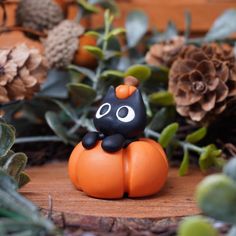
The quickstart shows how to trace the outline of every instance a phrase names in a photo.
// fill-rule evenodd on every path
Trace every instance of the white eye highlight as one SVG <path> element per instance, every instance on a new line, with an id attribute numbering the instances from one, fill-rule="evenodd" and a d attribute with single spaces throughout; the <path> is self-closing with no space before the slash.
<path id="1" fill-rule="evenodd" d="M 135 117 L 135 113 L 133 109 L 134 108 L 132 108 L 129 106 L 123 106 L 119 108 L 116 113 L 116 117 L 121 121 L 127 123 L 125 122 L 129 122 L 132 121 Z"/>
<path id="2" fill-rule="evenodd" d="M 109 103 L 105 103 L 101 105 L 97 111 L 95 116 L 98 120 L 99 119 L 109 113 L 111 109 L 111 105 Z"/>

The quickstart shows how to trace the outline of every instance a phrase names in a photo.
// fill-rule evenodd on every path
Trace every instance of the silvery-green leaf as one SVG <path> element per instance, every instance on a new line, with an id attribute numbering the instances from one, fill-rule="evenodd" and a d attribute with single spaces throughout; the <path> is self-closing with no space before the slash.
<path id="1" fill-rule="evenodd" d="M 27 157 L 24 153 L 15 153 L 11 156 L 10 156 L 4 165 L 3 168 L 4 171 L 11 176 L 18 182 L 19 178 L 21 172 L 25 169 L 28 158 Z"/>
<path id="2" fill-rule="evenodd" d="M 236 23 L 235 25 L 236 19 L 236 9 L 228 9 L 220 16 L 216 19 L 209 31 L 206 35 L 204 39 L 206 41 L 211 41 L 223 39 L 230 36 L 232 33 L 236 32 Z"/>
<path id="3" fill-rule="evenodd" d="M 12 126 L 2 122 L 0 122 L 0 159 L 3 155 L 4 157 L 10 149 L 14 143 L 15 139 L 15 131 L 13 127 Z"/>
<path id="4" fill-rule="evenodd" d="M 82 106 L 83 105 L 89 104 L 94 100 L 96 96 L 96 92 L 91 86 L 81 83 L 71 83 L 67 85 L 70 95 L 73 101 L 78 104 Z"/>
<path id="5" fill-rule="evenodd" d="M 56 103 L 72 120 L 76 120 L 77 119 L 77 115 L 75 110 L 74 110 L 70 104 L 67 104 L 58 100 L 53 99 L 52 101 Z"/>
<path id="6" fill-rule="evenodd" d="M 51 70 L 50 70 L 47 77 L 47 80 L 42 84 L 40 92 L 36 95 L 39 96 L 41 96 L 53 98 L 67 98 L 68 94 L 67 92 L 66 85 L 69 81 L 69 73 L 65 71 Z"/>
<path id="7" fill-rule="evenodd" d="M 91 79 L 93 82 L 96 76 L 95 73 L 91 70 L 84 67 L 77 66 L 73 65 L 69 65 L 68 68 L 69 70 L 73 70 L 77 71 Z"/>
<path id="8" fill-rule="evenodd" d="M 62 139 L 64 143 L 68 143 L 67 130 L 63 125 L 60 120 L 58 116 L 55 112 L 49 111 L 45 113 L 45 118 L 47 122 L 47 123 L 52 130 L 53 130 L 56 135 Z"/>
<path id="9" fill-rule="evenodd" d="M 128 47 L 130 47 L 131 48 L 136 46 L 145 34 L 147 32 L 148 26 L 148 18 L 146 14 L 143 11 L 137 10 L 133 11 L 131 11 L 128 15 L 126 20 L 126 24 L 127 39 Z"/>

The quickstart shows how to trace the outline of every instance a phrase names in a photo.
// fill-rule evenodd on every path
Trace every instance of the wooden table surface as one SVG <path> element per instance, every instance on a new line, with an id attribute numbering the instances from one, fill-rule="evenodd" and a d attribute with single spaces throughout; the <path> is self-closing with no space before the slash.
<path id="1" fill-rule="evenodd" d="M 38 167 L 30 167 L 27 171 L 31 178 L 31 182 L 21 189 L 21 193 L 38 205 L 38 206 L 48 210 L 49 194 L 53 200 L 53 211 L 61 212 L 73 214 L 113 217 L 149 218 L 154 218 L 158 219 L 191 215 L 198 214 L 199 211 L 194 200 L 194 194 L 196 186 L 203 177 L 199 170 L 192 170 L 188 176 L 183 177 L 179 177 L 177 169 L 172 168 L 169 173 L 169 177 L 165 187 L 159 194 L 148 198 L 136 199 L 130 199 L 126 198 L 119 200 L 100 200 L 88 197 L 83 193 L 74 189 L 68 177 L 66 163 L 53 163 Z"/>

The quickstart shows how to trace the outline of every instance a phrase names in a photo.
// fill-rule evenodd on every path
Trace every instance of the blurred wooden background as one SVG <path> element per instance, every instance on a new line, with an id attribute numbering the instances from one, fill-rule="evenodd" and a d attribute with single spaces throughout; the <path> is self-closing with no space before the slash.
<path id="1" fill-rule="evenodd" d="M 124 20 L 130 10 L 135 9 L 140 9 L 146 12 L 149 17 L 150 27 L 156 26 L 159 30 L 164 30 L 169 20 L 174 21 L 180 31 L 184 31 L 184 13 L 187 9 L 191 13 L 192 17 L 192 30 L 193 34 L 201 34 L 207 31 L 216 18 L 221 14 L 227 9 L 236 7 L 236 0 L 148 0 L 116 0 L 120 8 L 120 16 L 116 19 L 115 24 L 116 25 L 124 26 Z M 7 46 L 17 42 L 28 40 L 23 37 L 21 33 L 17 32 L 15 33 L 5 34 L 0 36 L 0 46 Z M 14 25 L 14 16 L 17 0 L 11 1 L 7 4 L 7 8 L 8 18 L 7 25 Z M 83 23 L 92 27 L 100 27 L 103 23 L 102 14 L 98 14 L 92 17 L 92 19 Z M 73 5 L 69 9 L 69 18 L 73 18 L 76 13 L 76 9 Z M 0 18 L 2 14 L 2 8 L 0 11 Z M 35 45 L 39 46 L 38 44 L 34 42 Z"/>

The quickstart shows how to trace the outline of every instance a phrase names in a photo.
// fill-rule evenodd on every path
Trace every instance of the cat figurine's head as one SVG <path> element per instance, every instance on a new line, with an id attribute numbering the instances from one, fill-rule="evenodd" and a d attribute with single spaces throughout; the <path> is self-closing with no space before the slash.
<path id="1" fill-rule="evenodd" d="M 145 107 L 140 91 L 137 89 L 129 96 L 127 98 L 121 99 L 117 97 L 114 87 L 110 87 L 99 108 L 98 109 L 94 118 L 94 124 L 97 130 L 105 135 L 121 134 L 126 138 L 134 138 L 142 133 L 146 125 L 146 111 Z"/>

